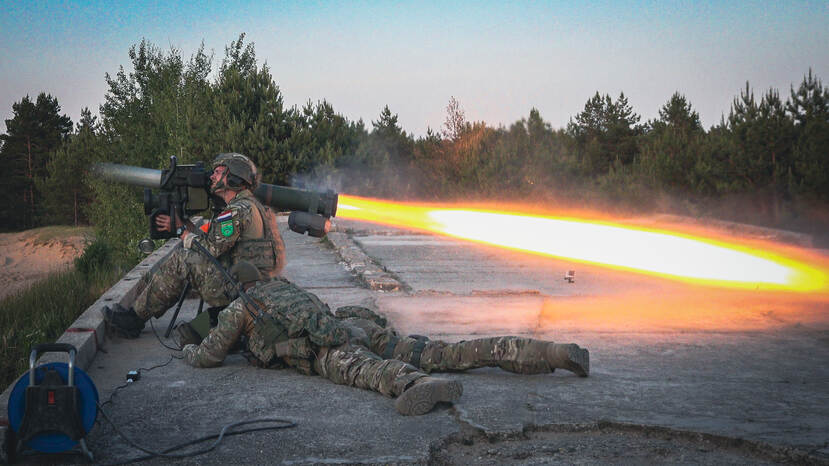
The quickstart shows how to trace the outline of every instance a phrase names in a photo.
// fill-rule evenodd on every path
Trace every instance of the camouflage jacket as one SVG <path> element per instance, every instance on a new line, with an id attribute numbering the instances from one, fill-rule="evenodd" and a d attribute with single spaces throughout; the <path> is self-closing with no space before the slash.
<path id="1" fill-rule="evenodd" d="M 225 267 L 229 267 L 240 261 L 248 261 L 254 264 L 266 278 L 278 275 L 284 266 L 285 260 L 284 245 L 279 232 L 274 213 L 260 203 L 249 190 L 242 190 L 228 204 L 225 209 L 211 220 L 199 226 L 205 235 L 189 235 L 185 237 L 184 246 L 192 249 L 192 242 L 197 241 L 222 262 Z"/>
<path id="2" fill-rule="evenodd" d="M 313 355 L 315 348 L 335 346 L 345 343 L 348 337 L 348 329 L 332 315 L 328 307 L 314 295 L 281 278 L 266 282 L 261 282 L 246 292 L 265 313 L 260 317 L 258 311 L 247 306 L 241 298 L 235 300 L 218 315 L 218 324 L 199 345 L 187 345 L 184 349 L 184 359 L 188 364 L 198 367 L 212 367 L 220 365 L 234 343 L 243 335 L 248 336 L 248 349 L 263 365 L 270 365 L 278 358 L 291 359 L 310 359 Z"/>

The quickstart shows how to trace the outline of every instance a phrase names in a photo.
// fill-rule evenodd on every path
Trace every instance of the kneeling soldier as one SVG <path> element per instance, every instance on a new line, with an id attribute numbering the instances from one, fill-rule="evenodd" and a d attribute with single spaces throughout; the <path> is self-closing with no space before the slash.
<path id="1" fill-rule="evenodd" d="M 226 267 L 242 261 L 252 262 L 266 276 L 277 276 L 285 264 L 284 247 L 273 212 L 264 206 L 253 194 L 258 182 L 257 168 L 252 161 L 243 155 L 235 153 L 223 153 L 214 158 L 210 192 L 226 204 L 226 210 L 200 225 L 189 224 L 187 229 L 178 220 L 162 214 L 156 217 L 156 225 L 161 230 L 175 231 L 182 238 L 182 245 L 161 261 L 147 277 L 147 284 L 137 297 L 133 308 L 125 309 L 118 304 L 105 308 L 104 315 L 110 327 L 126 338 L 138 338 L 148 319 L 162 316 L 176 301 L 189 282 L 209 306 L 226 306 L 237 297 L 235 289 L 227 284 L 224 277 L 217 268 L 200 253 L 194 250 L 194 242 L 204 247 Z"/>

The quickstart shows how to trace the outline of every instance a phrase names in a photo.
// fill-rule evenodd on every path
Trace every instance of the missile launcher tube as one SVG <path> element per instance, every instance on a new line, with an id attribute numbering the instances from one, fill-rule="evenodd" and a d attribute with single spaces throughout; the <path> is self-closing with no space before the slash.
<path id="1" fill-rule="evenodd" d="M 335 216 L 337 208 L 338 194 L 332 191 L 324 192 L 309 191 L 288 187 L 264 183 L 260 183 L 253 194 L 264 203 L 280 211 L 301 211 L 321 215 L 327 218 Z M 161 187 L 162 175 L 162 170 L 153 169 L 110 163 L 100 163 L 93 166 L 93 173 L 110 181 L 157 189 Z"/>
<path id="2" fill-rule="evenodd" d="M 327 218 L 335 216 L 337 208 L 338 195 L 332 191 L 324 192 L 319 192 L 309 191 L 288 187 L 263 183 L 260 183 L 254 192 L 255 196 L 267 205 L 274 207 L 282 211 L 299 211 L 308 212 L 312 214 L 319 214 Z"/>
<path id="3" fill-rule="evenodd" d="M 93 166 L 93 173 L 107 180 L 127 184 L 155 189 L 160 188 L 162 179 L 162 171 L 160 170 L 110 163 L 98 163 Z"/>

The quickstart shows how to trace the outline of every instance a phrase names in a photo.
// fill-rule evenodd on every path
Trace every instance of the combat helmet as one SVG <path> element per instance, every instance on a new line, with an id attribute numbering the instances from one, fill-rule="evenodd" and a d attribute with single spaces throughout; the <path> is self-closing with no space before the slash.
<path id="1" fill-rule="evenodd" d="M 221 153 L 213 160 L 212 169 L 222 165 L 227 167 L 227 183 L 221 181 L 214 189 L 220 189 L 241 190 L 246 188 L 253 189 L 256 187 L 258 181 L 257 176 L 257 169 L 253 162 L 247 157 L 238 153 Z"/>

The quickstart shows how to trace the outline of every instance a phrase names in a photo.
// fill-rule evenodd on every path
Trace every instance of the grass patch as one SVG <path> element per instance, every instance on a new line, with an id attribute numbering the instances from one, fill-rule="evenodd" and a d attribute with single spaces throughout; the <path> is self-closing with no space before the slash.
<path id="1" fill-rule="evenodd" d="M 121 278 L 124 272 L 124 268 L 98 262 L 96 255 L 96 260 L 90 261 L 98 265 L 87 267 L 85 274 L 76 267 L 66 271 L 54 273 L 29 288 L 0 301 L 0 387 L 6 387 L 28 368 L 28 359 L 31 348 L 35 344 L 55 341 L 71 323 L 108 289 Z"/>
<path id="2" fill-rule="evenodd" d="M 44 245 L 70 237 L 79 236 L 90 238 L 95 235 L 93 227 L 85 227 L 63 226 L 59 225 L 57 226 L 49 226 L 28 230 L 33 240 L 33 245 Z"/>

